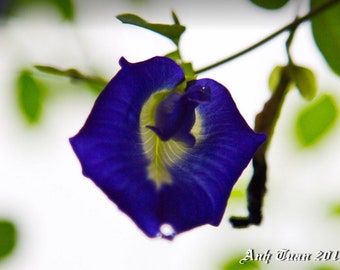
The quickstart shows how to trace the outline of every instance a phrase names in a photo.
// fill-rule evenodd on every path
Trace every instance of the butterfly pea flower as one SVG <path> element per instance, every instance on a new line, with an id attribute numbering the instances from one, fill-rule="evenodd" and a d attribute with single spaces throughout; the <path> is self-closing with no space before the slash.
<path id="1" fill-rule="evenodd" d="M 200 79 L 186 82 L 183 70 L 176 62 L 166 57 L 155 57 L 142 62 L 130 63 L 122 57 L 120 61 L 121 69 L 107 85 L 98 97 L 89 116 L 78 134 L 69 140 L 81 164 L 83 174 L 94 182 L 120 210 L 126 213 L 148 237 L 161 237 L 172 239 L 175 235 L 205 224 L 216 226 L 221 222 L 232 187 L 252 158 L 257 149 L 265 141 L 265 135 L 254 133 L 240 114 L 228 90 L 222 85 L 211 79 Z"/>

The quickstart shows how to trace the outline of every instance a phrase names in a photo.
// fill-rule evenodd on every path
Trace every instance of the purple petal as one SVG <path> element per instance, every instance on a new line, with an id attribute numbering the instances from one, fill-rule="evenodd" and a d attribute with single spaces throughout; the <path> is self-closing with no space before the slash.
<path id="1" fill-rule="evenodd" d="M 154 237 L 159 234 L 160 222 L 156 214 L 157 200 L 156 186 L 148 177 L 146 170 L 148 163 L 143 151 L 139 128 L 139 116 L 143 105 L 152 93 L 166 89 L 173 89 L 185 79 L 182 69 L 171 59 L 163 57 L 156 57 L 146 61 L 130 65 L 124 58 L 120 61 L 122 68 L 101 93 L 96 102 L 84 126 L 77 135 L 70 139 L 71 144 L 81 163 L 84 175 L 92 179 L 119 208 L 130 216 L 143 231 L 149 236 Z"/>
<path id="2" fill-rule="evenodd" d="M 233 186 L 249 162 L 259 146 L 265 141 L 265 135 L 253 133 L 239 112 L 228 90 L 220 84 L 210 79 L 203 79 L 192 82 L 189 88 L 198 85 L 210 87 L 211 91 L 211 102 L 201 104 L 198 108 L 199 113 L 202 118 L 203 131 L 196 145 L 173 167 L 169 168 L 173 180 L 173 184 L 167 184 L 163 186 L 159 197 L 158 212 L 162 221 L 173 226 L 174 230 L 179 233 L 207 223 L 215 226 L 219 224 L 224 213 L 227 201 Z"/>
<path id="3" fill-rule="evenodd" d="M 153 93 L 166 89 L 171 90 L 184 80 L 183 71 L 175 62 L 165 57 L 156 57 L 143 62 L 131 64 L 124 59 L 120 61 L 122 68 L 99 96 L 84 126 L 76 136 L 70 139 L 73 148 L 81 163 L 84 175 L 92 179 L 97 186 L 123 211 L 150 237 L 162 235 L 161 228 L 162 224 L 169 224 L 175 231 L 163 237 L 173 238 L 176 234 L 204 224 L 218 225 L 222 218 L 231 189 L 259 146 L 265 139 L 264 135 L 255 134 L 246 123 L 238 111 L 227 89 L 213 80 L 206 79 L 190 82 L 186 90 L 187 98 L 196 103 L 198 114 L 202 122 L 201 134 L 194 138 L 196 142 L 192 148 L 188 148 L 180 159 L 166 166 L 172 181 L 159 186 L 149 177 L 148 168 L 150 161 L 144 150 L 141 136 L 140 117 L 142 107 Z M 189 124 L 176 131 L 174 137 L 179 136 L 183 141 L 190 132 L 189 120 Z M 188 109 L 181 106 L 174 111 L 176 117 Z M 205 92 L 197 92 L 197 89 L 209 89 L 209 95 Z M 176 115 L 176 110 L 181 113 Z M 163 125 L 161 120 L 158 125 Z"/>

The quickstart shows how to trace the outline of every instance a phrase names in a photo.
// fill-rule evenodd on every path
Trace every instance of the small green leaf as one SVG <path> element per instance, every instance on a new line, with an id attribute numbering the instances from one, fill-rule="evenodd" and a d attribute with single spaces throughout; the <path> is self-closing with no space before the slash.
<path id="1" fill-rule="evenodd" d="M 269 77 L 269 82 L 268 80 L 269 87 L 271 92 L 274 92 L 276 89 L 280 81 L 281 76 L 282 72 L 285 67 L 279 65 L 274 68 Z"/>
<path id="2" fill-rule="evenodd" d="M 340 3 L 334 5 L 326 11 L 319 14 L 311 19 L 312 23 L 312 31 L 316 44 L 330 68 L 334 71 L 333 72 L 340 76 L 340 37 Z M 311 0 L 310 4 L 312 10 L 329 1 L 327 0 Z"/>
<path id="3" fill-rule="evenodd" d="M 244 264 L 240 264 L 240 260 L 244 258 L 245 256 L 245 254 L 238 256 L 228 261 L 222 266 L 221 270 L 256 270 L 260 269 L 260 265 L 258 261 L 245 261 Z"/>
<path id="4" fill-rule="evenodd" d="M 53 4 L 57 5 L 56 6 L 59 10 L 64 19 L 67 20 L 71 21 L 74 20 L 75 14 L 74 9 L 74 5 L 72 0 L 51 0 Z"/>
<path id="5" fill-rule="evenodd" d="M 42 85 L 33 77 L 31 72 L 27 70 L 22 70 L 19 75 L 17 79 L 17 96 L 19 105 L 22 112 L 26 118 L 28 122 L 33 124 L 38 122 L 40 120 L 42 108 L 43 100 L 44 89 Z"/>
<path id="6" fill-rule="evenodd" d="M 124 23 L 138 26 L 153 31 L 166 37 L 173 41 L 178 47 L 179 41 L 181 36 L 185 30 L 185 27 L 181 25 L 177 24 L 178 20 L 177 16 L 174 17 L 173 17 L 175 21 L 175 24 L 170 25 L 166 24 L 160 24 L 150 23 L 138 16 L 133 14 L 122 14 L 117 16 L 117 19 Z M 173 15 L 174 16 L 174 12 Z"/>
<path id="7" fill-rule="evenodd" d="M 293 65 L 292 64 L 289 68 L 290 74 L 295 83 L 297 88 L 302 96 L 307 100 L 312 100 L 315 96 L 317 91 L 317 87 L 316 80 L 314 73 L 309 69 L 305 67 Z"/>
<path id="8" fill-rule="evenodd" d="M 278 9 L 284 6 L 289 0 L 249 0 L 256 5 L 266 9 Z"/>
<path id="9" fill-rule="evenodd" d="M 322 137 L 329 132 L 334 125 L 336 121 L 338 116 L 338 112 L 337 105 L 333 97 L 329 95 L 324 95 L 316 101 L 305 108 L 301 111 L 297 118 L 296 125 L 296 132 L 299 142 L 304 146 L 310 146 L 321 140 Z"/>
<path id="10" fill-rule="evenodd" d="M 96 94 L 100 93 L 107 84 L 108 82 L 104 79 L 102 77 L 94 76 L 90 76 L 82 74 L 81 72 L 73 68 L 67 69 L 61 69 L 54 67 L 50 66 L 38 65 L 33 66 L 39 70 L 39 71 L 59 76 L 63 76 L 71 79 L 71 81 L 78 82 L 83 82 L 87 84 Z"/>
<path id="11" fill-rule="evenodd" d="M 17 234 L 15 225 L 11 222 L 6 220 L 0 220 L 0 261 L 12 253 L 14 249 L 16 244 Z"/>

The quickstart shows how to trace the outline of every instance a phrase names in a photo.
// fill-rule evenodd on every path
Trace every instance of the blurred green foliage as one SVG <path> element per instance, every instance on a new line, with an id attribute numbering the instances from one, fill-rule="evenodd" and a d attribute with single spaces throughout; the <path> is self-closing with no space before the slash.
<path id="1" fill-rule="evenodd" d="M 73 68 L 64 70 L 49 66 L 35 65 L 38 72 L 34 72 L 30 70 L 24 69 L 20 71 L 18 76 L 16 79 L 16 85 L 17 101 L 22 114 L 29 124 L 37 124 L 41 118 L 43 110 L 44 103 L 47 96 L 50 97 L 51 92 L 55 91 L 56 85 L 56 81 L 48 80 L 48 76 L 46 77 L 39 76 L 39 71 L 47 74 L 56 75 L 60 77 L 69 78 L 71 82 L 76 84 L 78 83 L 82 84 L 81 89 L 90 91 L 97 96 L 104 88 L 108 82 L 104 79 L 102 77 L 85 75 L 79 71 Z M 64 78 L 65 83 L 68 82 Z M 64 80 L 60 80 L 61 83 Z M 59 93 L 62 91 L 56 91 Z"/>
<path id="2" fill-rule="evenodd" d="M 4 17 L 8 14 L 8 10 L 11 3 L 11 0 L 1 0 L 0 3 L 0 20 L 3 16 Z"/>
<path id="3" fill-rule="evenodd" d="M 340 76 L 340 37 L 340 3 L 339 3 L 331 8 L 324 12 L 312 18 L 312 30 L 315 41 L 319 49 L 330 67 L 336 74 Z M 312 10 L 313 9 L 330 0 L 311 0 L 310 5 Z"/>
<path id="4" fill-rule="evenodd" d="M 314 268 L 311 269 L 314 270 L 339 270 L 339 267 L 327 266 L 318 266 Z"/>
<path id="5" fill-rule="evenodd" d="M 307 100 L 312 100 L 315 96 L 317 91 L 317 87 L 316 80 L 314 73 L 309 69 L 305 67 L 295 65 L 291 65 L 289 66 L 290 74 L 297 88 L 302 96 Z"/>
<path id="6" fill-rule="evenodd" d="M 15 247 L 17 239 L 17 231 L 15 226 L 11 221 L 5 220 L 0 220 L 0 261 L 12 253 Z"/>
<path id="7" fill-rule="evenodd" d="M 302 110 L 299 114 L 296 121 L 296 132 L 298 139 L 302 146 L 311 146 L 316 143 L 328 132 L 329 132 L 334 125 L 338 117 L 338 110 L 337 105 L 334 99 L 331 95 L 324 94 L 317 100 Z"/>
<path id="8" fill-rule="evenodd" d="M 179 41 L 181 36 L 185 30 L 184 26 L 180 24 L 178 18 L 174 12 L 173 11 L 172 15 L 174 22 L 174 24 L 165 24 L 151 23 L 134 14 L 122 14 L 117 16 L 117 19 L 124 23 L 138 26 L 155 32 L 164 36 L 168 38 L 172 41 L 178 46 L 179 45 Z"/>
<path id="9" fill-rule="evenodd" d="M 17 98 L 20 109 L 23 114 L 28 122 L 32 124 L 37 123 L 40 119 L 42 111 L 44 95 L 45 93 L 45 89 L 43 85 L 35 79 L 31 71 L 27 70 L 22 70 L 19 74 L 17 81 Z"/>
<path id="10" fill-rule="evenodd" d="M 221 270 L 257 270 L 261 269 L 260 267 L 260 263 L 257 261 L 247 261 L 243 264 L 240 264 L 240 260 L 244 258 L 245 257 L 244 253 L 243 255 L 236 256 L 233 258 L 227 261 L 221 268 Z"/>
<path id="11" fill-rule="evenodd" d="M 340 217 L 340 203 L 337 203 L 335 204 L 330 207 L 331 208 L 330 212 L 332 216 L 333 215 L 337 217 Z"/>
<path id="12" fill-rule="evenodd" d="M 75 16 L 75 8 L 72 0 L 50 0 L 59 10 L 60 14 L 62 15 L 65 20 L 73 21 Z"/>
<path id="13" fill-rule="evenodd" d="M 234 187 L 232 190 L 232 191 L 229 198 L 235 200 L 244 200 L 246 197 L 246 187 Z"/>
<path id="14" fill-rule="evenodd" d="M 295 85 L 298 90 L 304 99 L 311 101 L 314 98 L 317 92 L 317 85 L 315 76 L 312 70 L 306 67 L 295 65 L 291 63 L 288 65 L 289 75 L 291 79 L 290 87 Z M 269 89 L 273 92 L 276 90 L 281 78 L 282 74 L 287 67 L 288 66 L 284 66 L 279 65 L 274 68 L 269 77 L 268 85 L 269 83 Z"/>
<path id="15" fill-rule="evenodd" d="M 268 83 L 270 91 L 273 92 L 275 91 L 280 81 L 281 75 L 285 67 L 280 65 L 279 65 L 275 67 L 274 68 L 271 73 L 269 77 Z"/>
<path id="16" fill-rule="evenodd" d="M 282 7 L 290 0 L 249 0 L 256 5 L 266 9 L 277 9 Z"/>
<path id="17" fill-rule="evenodd" d="M 73 1 L 74 0 L 8 0 L 10 1 L 4 0 L 6 1 L 2 0 L 1 7 L 1 12 L 2 16 L 7 17 L 9 17 L 14 16 L 17 11 L 24 8 L 30 7 L 31 5 L 38 4 L 46 4 L 46 3 L 51 5 L 51 7 L 55 7 L 59 12 L 61 17 L 64 19 L 69 21 L 73 21 L 75 17 L 75 7 Z"/>

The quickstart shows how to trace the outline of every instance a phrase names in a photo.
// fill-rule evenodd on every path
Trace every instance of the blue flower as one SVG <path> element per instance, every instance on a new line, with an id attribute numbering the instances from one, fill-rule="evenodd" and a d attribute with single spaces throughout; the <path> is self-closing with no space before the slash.
<path id="1" fill-rule="evenodd" d="M 171 239 L 177 234 L 204 224 L 218 225 L 222 218 L 231 189 L 259 146 L 264 142 L 265 136 L 252 131 L 240 114 L 228 90 L 222 85 L 211 79 L 202 79 L 185 82 L 184 73 L 180 66 L 167 57 L 155 57 L 143 62 L 129 63 L 122 57 L 120 61 L 121 69 L 100 94 L 86 122 L 77 135 L 70 139 L 71 144 L 80 161 L 84 175 L 92 180 L 122 211 L 126 213 L 148 237 L 162 237 Z"/>

